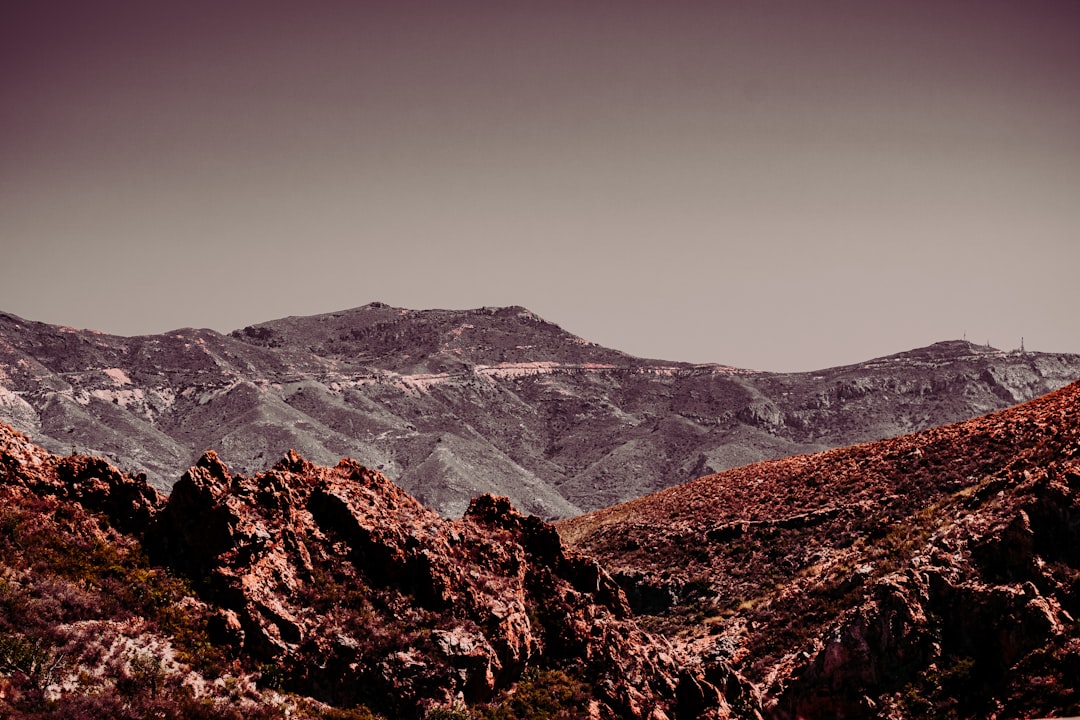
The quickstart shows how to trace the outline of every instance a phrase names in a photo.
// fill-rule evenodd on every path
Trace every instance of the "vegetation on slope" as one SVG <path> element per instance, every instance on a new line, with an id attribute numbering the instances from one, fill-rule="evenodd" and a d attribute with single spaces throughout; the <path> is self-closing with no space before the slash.
<path id="1" fill-rule="evenodd" d="M 1071 671 L 1080 659 L 1080 554 L 1080 385 L 1075 384 L 1030 403 L 978 419 L 894 439 L 739 468 L 558 524 L 565 539 L 602 559 L 623 585 L 635 609 L 653 616 L 645 625 L 727 660 L 762 688 L 770 712 L 778 717 L 887 717 L 894 711 L 901 716 L 984 717 L 1080 712 L 1080 687 Z M 1040 684 L 1038 693 L 1025 689 L 1031 681 Z"/>

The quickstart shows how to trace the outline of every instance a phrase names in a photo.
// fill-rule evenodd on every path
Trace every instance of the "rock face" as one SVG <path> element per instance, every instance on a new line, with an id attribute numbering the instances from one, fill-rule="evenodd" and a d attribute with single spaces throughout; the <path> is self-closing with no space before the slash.
<path id="1" fill-rule="evenodd" d="M 339 706 L 362 703 L 399 717 L 419 717 L 424 705 L 486 702 L 535 664 L 577 664 L 609 712 L 619 717 L 661 717 L 674 695 L 676 671 L 670 649 L 647 638 L 628 621 L 629 611 L 618 586 L 595 562 L 564 548 L 555 529 L 534 516 L 522 517 L 505 498 L 476 498 L 463 520 L 448 523 L 376 472 L 348 460 L 333 468 L 316 468 L 292 452 L 272 469 L 253 478 L 231 477 L 216 455 L 208 452 L 176 485 L 147 540 L 152 557 L 171 563 L 200 582 L 205 596 L 235 619 L 234 650 L 282 667 L 282 686 Z"/>
<path id="2" fill-rule="evenodd" d="M 642 634 L 621 622 L 630 614 L 616 584 L 594 562 L 565 551 L 553 527 L 517 514 L 506 499 L 477 498 L 463 520 L 448 523 L 378 473 L 348 460 L 333 468 L 317 468 L 292 453 L 269 471 L 251 478 L 231 477 L 212 451 L 178 481 L 150 536 L 150 553 L 201 580 L 203 592 L 239 623 L 236 650 L 282 666 L 284 686 L 344 707 L 358 702 L 373 706 L 392 698 L 393 716 L 416 717 L 423 703 L 483 702 L 514 681 L 525 667 L 540 660 L 604 657 L 584 672 L 611 692 L 604 702 L 633 717 L 647 717 L 671 695 L 672 662 L 659 647 L 637 654 L 649 645 Z M 643 688 L 632 688 L 622 680 L 629 674 L 647 680 Z"/>
<path id="3" fill-rule="evenodd" d="M 977 419 L 900 438 L 732 470 L 559 524 L 562 535 L 606 564 L 624 587 L 635 608 L 653 617 L 646 625 L 688 637 L 699 654 L 716 653 L 757 685 L 764 698 L 763 714 L 773 718 L 1040 717 L 1080 714 L 1080 475 L 1080 383 L 1021 406 Z"/>
<path id="4" fill-rule="evenodd" d="M 0 417 L 54 452 L 91 451 L 146 476 L 163 491 L 209 447 L 231 467 L 249 475 L 268 466 L 288 446 L 317 463 L 332 465 L 341 457 L 360 457 L 445 517 L 460 517 L 473 497 L 484 494 L 508 495 L 516 506 L 549 519 L 607 506 L 716 471 L 758 461 L 893 436 L 975 416 L 1027 400 L 1080 378 L 1079 356 L 997 351 L 957 340 L 853 365 L 810 373 L 778 374 L 642 359 L 591 344 L 519 307 L 412 311 L 375 303 L 342 312 L 261 323 L 226 335 L 207 330 L 184 329 L 153 336 L 126 338 L 47 325 L 0 313 Z"/>
<path id="5" fill-rule="evenodd" d="M 126 477 L 102 461 L 83 457 L 58 458 L 30 445 L 26 438 L 0 426 L 4 441 L 0 489 L 10 505 L 30 508 L 45 501 L 59 538 L 75 529 L 97 545 L 122 544 L 133 559 L 143 550 L 151 565 L 143 573 L 168 571 L 190 581 L 190 594 L 167 605 L 191 607 L 189 624 L 154 620 L 140 616 L 142 645 L 178 643 L 196 633 L 191 651 L 218 658 L 235 681 L 250 686 L 248 714 L 277 702 L 275 692 L 323 707 L 372 710 L 393 718 L 423 718 L 433 708 L 463 705 L 494 708 L 518 698 L 514 690 L 541 677 L 572 682 L 589 717 L 666 719 L 730 716 L 729 696 L 750 705 L 757 701 L 752 688 L 721 662 L 706 666 L 636 627 L 621 588 L 595 561 L 565 547 L 552 524 L 518 513 L 505 497 L 480 496 L 458 522 L 445 520 L 373 470 L 347 459 L 332 468 L 315 466 L 291 451 L 271 469 L 252 477 L 232 475 L 214 452 L 207 452 L 175 485 L 166 501 L 140 479 Z M 41 694 L 70 709 L 83 700 L 72 677 L 101 670 L 86 657 L 39 682 Z M 27 587 L 53 571 L 22 559 L 16 542 L 4 564 Z M 210 679 L 182 680 L 184 674 L 199 673 L 192 660 L 162 673 L 162 682 L 189 683 L 188 697 L 213 699 L 213 692 L 198 688 Z M 18 630 L 0 627 L 0 691 L 4 675 L 31 678 L 31 672 L 10 668 L 4 639 Z M 113 698 L 130 668 L 124 665 L 102 681 L 97 698 Z M 53 622 L 25 643 L 68 637 Z M 114 621 L 103 604 L 90 621 Z M 112 573 L 122 573 L 123 560 L 114 559 Z M 21 694 L 22 709 L 37 707 Z M 109 522 L 102 531 L 94 518 Z"/>
<path id="6" fill-rule="evenodd" d="M 2 446 L 0 457 L 0 473 L 10 492 L 53 498 L 58 501 L 75 504 L 86 510 L 102 514 L 114 527 L 129 533 L 140 534 L 146 531 L 164 499 L 155 489 L 147 484 L 145 475 L 130 477 L 124 475 L 103 459 L 84 456 L 57 457 L 30 443 L 29 439 L 8 426 L 0 424 L 0 442 Z"/>

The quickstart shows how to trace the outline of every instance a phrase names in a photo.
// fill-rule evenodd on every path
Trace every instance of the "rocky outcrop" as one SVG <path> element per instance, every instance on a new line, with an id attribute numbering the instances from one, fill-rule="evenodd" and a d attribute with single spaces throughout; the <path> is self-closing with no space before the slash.
<path id="1" fill-rule="evenodd" d="M 398 717 L 421 717 L 428 706 L 487 702 L 512 687 L 527 667 L 567 668 L 593 689 L 602 717 L 668 718 L 694 681 L 680 678 L 678 657 L 666 642 L 650 637 L 635 626 L 620 586 L 594 561 L 565 547 L 554 527 L 536 517 L 518 514 L 506 498 L 483 496 L 474 501 L 462 521 L 446 521 L 374 471 L 346 459 L 334 468 L 315 467 L 292 452 L 272 469 L 251 478 L 230 475 L 214 453 L 207 453 L 177 484 L 146 539 L 153 558 L 190 576 L 206 600 L 221 609 L 212 626 L 216 637 L 231 644 L 231 652 L 281 667 L 280 686 L 341 707 L 360 703 Z"/>
<path id="2" fill-rule="evenodd" d="M 144 483 L 90 457 L 53 457 L 6 427 L 0 429 L 0 714 L 32 714 L 54 706 L 76 715 L 91 703 L 99 716 L 187 716 L 176 708 L 217 703 L 212 718 L 285 707 L 297 718 L 344 712 L 410 719 L 448 713 L 529 717 L 531 703 L 558 697 L 565 716 L 608 719 L 1046 717 L 1080 712 L 1080 383 L 1019 407 L 909 436 L 740 468 L 556 525 L 517 511 L 506 497 L 480 495 L 460 520 L 445 520 L 378 472 L 349 459 L 323 468 L 292 452 L 255 477 L 231 473 L 216 452 L 206 452 L 163 500 Z"/>
<path id="3" fill-rule="evenodd" d="M 1048 715 L 1080 708 L 1080 689 L 1072 676 L 1056 671 L 1038 677 L 1045 693 L 1035 702 L 1024 696 L 1024 685 L 1031 681 L 1029 668 L 1054 657 L 1053 663 L 1076 664 L 1075 588 L 1080 576 L 1080 566 L 1064 563 L 1052 568 L 1035 550 L 1034 535 L 1026 510 L 1019 510 L 1012 520 L 999 525 L 986 536 L 964 537 L 964 532 L 948 532 L 929 544 L 910 569 L 883 577 L 868 589 L 864 601 L 844 614 L 825 634 L 817 652 L 792 666 L 775 686 L 779 692 L 770 705 L 771 715 L 782 718 L 879 718 L 883 707 L 890 707 L 906 716 L 951 706 L 961 717 L 1001 715 Z M 1022 492 L 1040 493 L 1046 483 L 1027 483 Z M 1065 514 L 1076 508 L 1076 498 L 1056 507 Z M 1035 504 L 1045 507 L 1048 497 L 1040 494 Z"/>
<path id="4" fill-rule="evenodd" d="M 77 455 L 55 456 L 33 445 L 28 437 L 0 423 L 0 479 L 13 486 L 20 486 L 37 495 L 54 497 L 60 500 L 75 503 L 89 511 L 101 513 L 118 529 L 132 533 L 144 532 L 163 502 L 163 497 L 147 483 L 145 475 L 126 476 L 102 458 Z"/>

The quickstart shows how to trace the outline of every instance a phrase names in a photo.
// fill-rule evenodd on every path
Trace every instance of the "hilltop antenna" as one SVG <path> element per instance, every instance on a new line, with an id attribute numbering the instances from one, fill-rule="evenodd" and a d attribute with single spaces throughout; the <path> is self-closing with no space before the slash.
<path id="1" fill-rule="evenodd" d="M 1023 353 L 1025 352 L 1024 341 L 1023 335 L 1021 338 L 1020 352 Z"/>

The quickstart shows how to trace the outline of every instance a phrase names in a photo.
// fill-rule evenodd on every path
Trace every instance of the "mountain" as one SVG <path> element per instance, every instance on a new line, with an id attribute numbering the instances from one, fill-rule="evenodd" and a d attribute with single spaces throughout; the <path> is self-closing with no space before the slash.
<path id="1" fill-rule="evenodd" d="M 51 454 L 0 424 L 0 717 L 91 718 L 322 718 L 326 720 L 508 720 L 526 718 L 681 720 L 945 717 L 961 719 L 1065 716 L 1080 710 L 1080 383 L 1017 407 L 921 433 L 726 471 L 554 525 L 516 511 L 505 497 L 479 496 L 460 520 L 445 520 L 374 470 L 351 460 L 320 468 L 290 450 L 272 468 L 250 477 L 230 471 L 213 451 L 205 453 L 164 498 L 140 476 L 128 476 L 98 457 Z"/>
<path id="2" fill-rule="evenodd" d="M 331 468 L 314 466 L 293 452 L 254 478 L 231 473 L 211 451 L 179 479 L 166 501 L 141 476 L 129 477 L 98 457 L 50 455 L 10 428 L 0 427 L 0 716 L 78 720 L 93 718 L 266 718 L 504 720 L 529 717 L 663 720 L 667 718 L 730 717 L 732 706 L 756 707 L 753 689 L 722 663 L 702 664 L 636 627 L 619 587 L 595 561 L 565 547 L 551 524 L 518 513 L 505 498 L 483 496 L 473 501 L 463 520 L 445 521 L 377 472 L 348 459 Z M 706 675 L 728 691 L 705 715 L 686 703 L 699 692 Z"/>
<path id="3" fill-rule="evenodd" d="M 55 453 L 99 453 L 132 472 L 142 472 L 161 491 L 210 448 L 231 467 L 248 475 L 264 468 L 290 446 L 315 462 L 332 466 L 342 457 L 360 457 L 444 516 L 460 517 L 474 496 L 489 493 L 509 496 L 516 506 L 546 518 L 569 517 L 724 469 L 752 462 L 892 436 L 974 416 L 1019 403 L 1080 378 L 1080 356 L 999 351 L 958 340 L 848 366 L 814 372 L 782 374 L 642 359 L 589 343 L 519 307 L 414 311 L 373 303 L 353 310 L 270 321 L 224 335 L 210 330 L 184 329 L 158 335 L 129 338 L 49 325 L 0 313 L 0 419 L 27 433 Z"/>
<path id="4" fill-rule="evenodd" d="M 1080 384 L 1073 384 L 1028 403 L 979 418 L 891 439 L 732 469 L 557 524 L 565 541 L 600 560 L 621 584 L 644 627 L 684 641 L 697 655 L 722 660 L 755 684 L 765 699 L 763 713 L 772 718 L 892 718 L 903 717 L 1000 718 L 1080 715 L 1080 433 Z"/>

